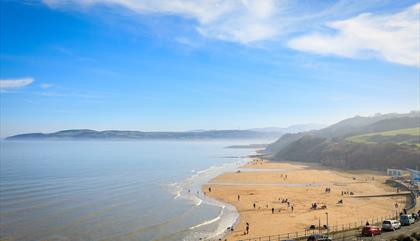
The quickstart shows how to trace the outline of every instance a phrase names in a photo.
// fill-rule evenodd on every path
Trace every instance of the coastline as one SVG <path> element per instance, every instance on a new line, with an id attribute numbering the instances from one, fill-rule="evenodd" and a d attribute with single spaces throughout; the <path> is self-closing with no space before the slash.
<path id="1" fill-rule="evenodd" d="M 407 199 L 399 197 L 363 198 L 355 198 L 348 193 L 352 192 L 355 195 L 372 194 L 395 193 L 395 189 L 384 184 L 386 177 L 383 173 L 367 170 L 350 171 L 326 167 L 311 163 L 283 162 L 260 161 L 251 161 L 232 172 L 226 172 L 212 179 L 206 184 L 202 186 L 202 190 L 209 197 L 234 206 L 239 214 L 239 218 L 234 225 L 234 231 L 228 231 L 222 239 L 231 240 L 236 240 L 303 231 L 311 225 L 322 226 L 326 223 L 326 213 L 329 212 L 329 226 L 337 226 L 352 223 L 363 223 L 372 218 L 390 216 L 403 209 Z M 327 206 L 322 209 L 311 210 L 311 203 L 317 203 L 318 207 Z M 244 235 L 247 221 L 250 225 L 249 234 Z M 330 188 L 331 192 L 325 192 L 326 188 Z M 289 204 L 282 203 L 286 198 Z M 336 203 L 343 199 L 343 204 Z"/>
<path id="2" fill-rule="evenodd" d="M 235 226 L 238 222 L 239 216 L 235 206 L 227 202 L 224 202 L 208 195 L 204 192 L 202 187 L 204 186 L 213 179 L 227 172 L 233 172 L 245 164 L 251 159 L 248 155 L 246 158 L 242 157 L 235 157 L 236 161 L 232 162 L 227 162 L 221 165 L 211 166 L 202 170 L 192 170 L 194 174 L 187 178 L 181 181 L 169 184 L 168 184 L 174 199 L 182 199 L 192 204 L 196 207 L 209 206 L 220 208 L 220 210 L 217 216 L 210 217 L 206 220 L 202 220 L 198 223 L 191 226 L 188 229 L 195 232 L 193 232 L 182 239 L 186 241 L 193 240 L 216 240 L 223 237 L 227 234 L 225 227 Z"/>

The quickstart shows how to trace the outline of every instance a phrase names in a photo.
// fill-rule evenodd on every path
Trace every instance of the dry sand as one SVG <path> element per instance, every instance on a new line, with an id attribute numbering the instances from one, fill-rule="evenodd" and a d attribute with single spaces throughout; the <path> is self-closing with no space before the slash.
<path id="1" fill-rule="evenodd" d="M 396 193 L 395 189 L 384 184 L 386 177 L 381 173 L 369 171 L 346 171 L 333 169 L 312 164 L 261 162 L 248 163 L 240 173 L 225 173 L 211 180 L 203 189 L 209 196 L 234 205 L 238 210 L 240 217 L 234 229 L 226 238 L 231 241 L 256 237 L 289 233 L 302 232 L 311 225 L 326 224 L 326 211 L 328 214 L 330 227 L 337 225 L 363 223 L 374 218 L 394 215 L 405 206 L 406 198 L 400 196 L 390 197 L 356 198 L 349 195 L 341 195 L 342 191 L 347 192 L 352 192 L 356 195 L 368 195 L 373 194 Z M 311 204 L 316 202 L 319 206 L 326 205 L 326 209 L 311 210 Z M 249 234 L 244 236 L 246 222 L 250 225 Z M 290 203 L 290 207 L 280 201 L 287 198 Z M 332 188 L 330 193 L 324 192 L 327 187 Z M 337 204 L 340 199 L 344 200 L 343 205 Z M 398 202 L 398 209 L 394 206 Z M 272 208 L 276 209 L 272 215 Z M 208 187 L 212 187 L 209 193 Z M 255 202 L 256 208 L 252 207 Z M 295 207 L 293 212 L 291 206 Z"/>

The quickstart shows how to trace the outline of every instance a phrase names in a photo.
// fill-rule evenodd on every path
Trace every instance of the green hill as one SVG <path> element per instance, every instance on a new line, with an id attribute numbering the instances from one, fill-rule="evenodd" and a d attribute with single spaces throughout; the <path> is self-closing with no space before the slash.
<path id="1" fill-rule="evenodd" d="M 396 114 L 396 113 L 366 117 L 357 116 L 352 118 L 346 119 L 321 130 L 284 135 L 266 148 L 267 152 L 271 153 L 271 159 L 275 161 L 290 160 L 296 161 L 317 162 L 326 165 L 347 168 L 361 169 L 366 168 L 376 169 L 397 168 L 414 168 L 420 165 L 420 112 L 415 111 L 405 114 Z"/>
<path id="2" fill-rule="evenodd" d="M 384 142 L 400 144 L 415 145 L 420 148 L 420 128 L 406 128 L 404 129 L 400 129 L 388 131 L 370 133 L 366 134 L 357 135 L 350 137 L 346 138 L 347 141 L 359 143 L 370 143 L 368 144 L 377 143 L 386 143 Z"/>

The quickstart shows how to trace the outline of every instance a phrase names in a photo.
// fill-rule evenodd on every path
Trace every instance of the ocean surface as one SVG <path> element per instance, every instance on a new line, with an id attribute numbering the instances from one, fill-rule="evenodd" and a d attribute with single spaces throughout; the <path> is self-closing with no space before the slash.
<path id="1" fill-rule="evenodd" d="M 205 197 L 200 190 L 201 185 L 224 171 L 235 171 L 240 165 L 248 160 L 245 156 L 254 153 L 252 149 L 232 149 L 224 147 L 235 144 L 248 144 L 238 141 L 180 141 L 47 141 L 19 142 L 2 141 L 0 147 L 0 240 L 86 240 L 90 241 L 101 240 L 195 240 L 218 237 L 225 232 L 227 227 L 233 224 L 238 216 L 233 207 Z"/>

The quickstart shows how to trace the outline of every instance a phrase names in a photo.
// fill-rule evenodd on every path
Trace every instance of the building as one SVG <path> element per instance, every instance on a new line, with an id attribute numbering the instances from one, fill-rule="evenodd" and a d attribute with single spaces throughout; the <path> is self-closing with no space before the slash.
<path id="1" fill-rule="evenodd" d="M 398 178 L 403 176 L 407 174 L 408 174 L 408 172 L 404 170 L 396 169 L 387 169 L 387 175 L 392 177 L 394 178 Z"/>
<path id="2" fill-rule="evenodd" d="M 411 169 L 406 169 L 410 172 L 410 176 L 411 182 L 412 184 L 418 187 L 420 184 L 420 171 Z"/>

